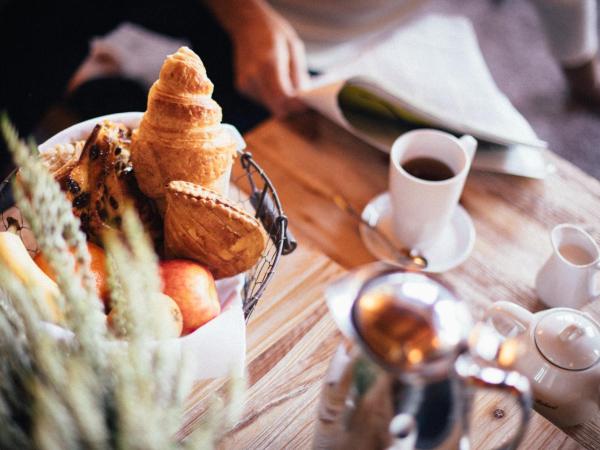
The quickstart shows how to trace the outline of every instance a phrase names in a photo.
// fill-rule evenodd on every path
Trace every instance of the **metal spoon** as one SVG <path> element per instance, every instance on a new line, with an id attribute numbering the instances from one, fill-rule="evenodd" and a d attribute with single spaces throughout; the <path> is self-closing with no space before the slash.
<path id="1" fill-rule="evenodd" d="M 393 242 L 380 230 L 374 225 L 365 220 L 359 212 L 355 210 L 353 206 L 342 196 L 338 194 L 336 194 L 331 197 L 337 207 L 346 212 L 371 229 L 392 253 L 395 261 L 404 267 L 412 269 L 421 270 L 426 268 L 428 264 L 428 260 L 414 249 L 400 248 Z"/>

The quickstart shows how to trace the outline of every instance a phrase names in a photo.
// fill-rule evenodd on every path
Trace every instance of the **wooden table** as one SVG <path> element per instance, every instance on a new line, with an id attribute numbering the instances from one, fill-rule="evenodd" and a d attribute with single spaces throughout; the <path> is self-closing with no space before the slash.
<path id="1" fill-rule="evenodd" d="M 352 217 L 336 208 L 331 200 L 331 194 L 341 193 L 359 210 L 375 195 L 387 190 L 387 155 L 380 153 L 314 113 L 306 113 L 286 121 L 270 120 L 246 136 L 249 148 L 275 184 L 300 245 L 296 252 L 282 259 L 276 274 L 250 321 L 248 331 L 248 354 L 249 394 L 243 419 L 221 444 L 222 449 L 287 448 L 310 448 L 320 386 L 332 353 L 340 341 L 340 336 L 328 315 L 323 296 L 323 289 L 346 270 L 374 260 L 360 240 L 357 223 Z M 534 275 L 551 251 L 548 230 L 560 222 L 600 225 L 600 183 L 552 153 L 549 157 L 558 171 L 543 182 L 502 175 L 474 172 L 469 176 L 461 202 L 473 218 L 478 236 L 472 255 L 464 264 L 442 276 L 470 306 L 476 318 L 495 300 L 512 300 L 532 310 L 542 309 L 534 290 Z M 600 448 L 600 417 L 583 425 L 562 431 L 534 412 L 522 449 Z M 477 400 L 472 436 L 475 448 L 490 449 L 512 431 L 511 408 L 501 396 L 488 394 Z M 216 386 L 198 387 L 190 400 L 185 433 L 193 428 L 200 414 L 202 402 Z M 499 408 L 505 411 L 505 418 L 495 418 L 493 412 Z"/>

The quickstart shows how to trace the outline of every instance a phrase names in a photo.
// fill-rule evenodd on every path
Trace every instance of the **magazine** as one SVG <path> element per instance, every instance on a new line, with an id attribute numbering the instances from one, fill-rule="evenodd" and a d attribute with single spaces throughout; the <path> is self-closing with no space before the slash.
<path id="1" fill-rule="evenodd" d="M 543 179 L 551 169 L 545 159 L 546 142 L 539 138 L 526 120 L 497 87 L 483 59 L 473 27 L 467 18 L 429 15 L 405 25 L 376 45 L 363 49 L 357 57 L 331 69 L 314 79 L 310 87 L 299 95 L 304 102 L 344 128 L 379 149 L 388 152 L 394 140 L 405 131 L 419 127 L 432 127 L 442 129 L 457 135 L 472 134 L 479 142 L 478 152 L 473 163 L 473 168 Z"/>

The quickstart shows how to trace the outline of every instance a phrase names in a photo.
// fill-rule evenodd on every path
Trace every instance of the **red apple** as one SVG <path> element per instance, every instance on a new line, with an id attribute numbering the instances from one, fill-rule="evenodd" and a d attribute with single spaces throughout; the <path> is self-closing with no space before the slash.
<path id="1" fill-rule="evenodd" d="M 163 292 L 174 300 L 180 308 L 183 319 L 183 328 L 182 335 L 189 334 L 218 315 L 221 310 L 214 279 L 210 271 L 203 266 L 193 261 L 182 259 L 160 261 L 160 270 L 163 283 Z"/>

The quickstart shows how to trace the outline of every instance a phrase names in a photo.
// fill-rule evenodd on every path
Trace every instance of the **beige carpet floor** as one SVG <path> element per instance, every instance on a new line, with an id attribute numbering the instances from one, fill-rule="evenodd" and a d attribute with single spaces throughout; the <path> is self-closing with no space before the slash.
<path id="1" fill-rule="evenodd" d="M 529 121 L 540 137 L 548 142 L 551 149 L 595 177 L 600 179 L 600 110 L 595 114 L 569 103 L 566 87 L 560 71 L 547 49 L 539 21 L 531 4 L 523 0 L 506 0 L 499 2 L 487 0 L 431 0 L 424 10 L 467 16 L 472 20 L 486 61 L 498 86 L 510 99 L 515 106 Z"/>

